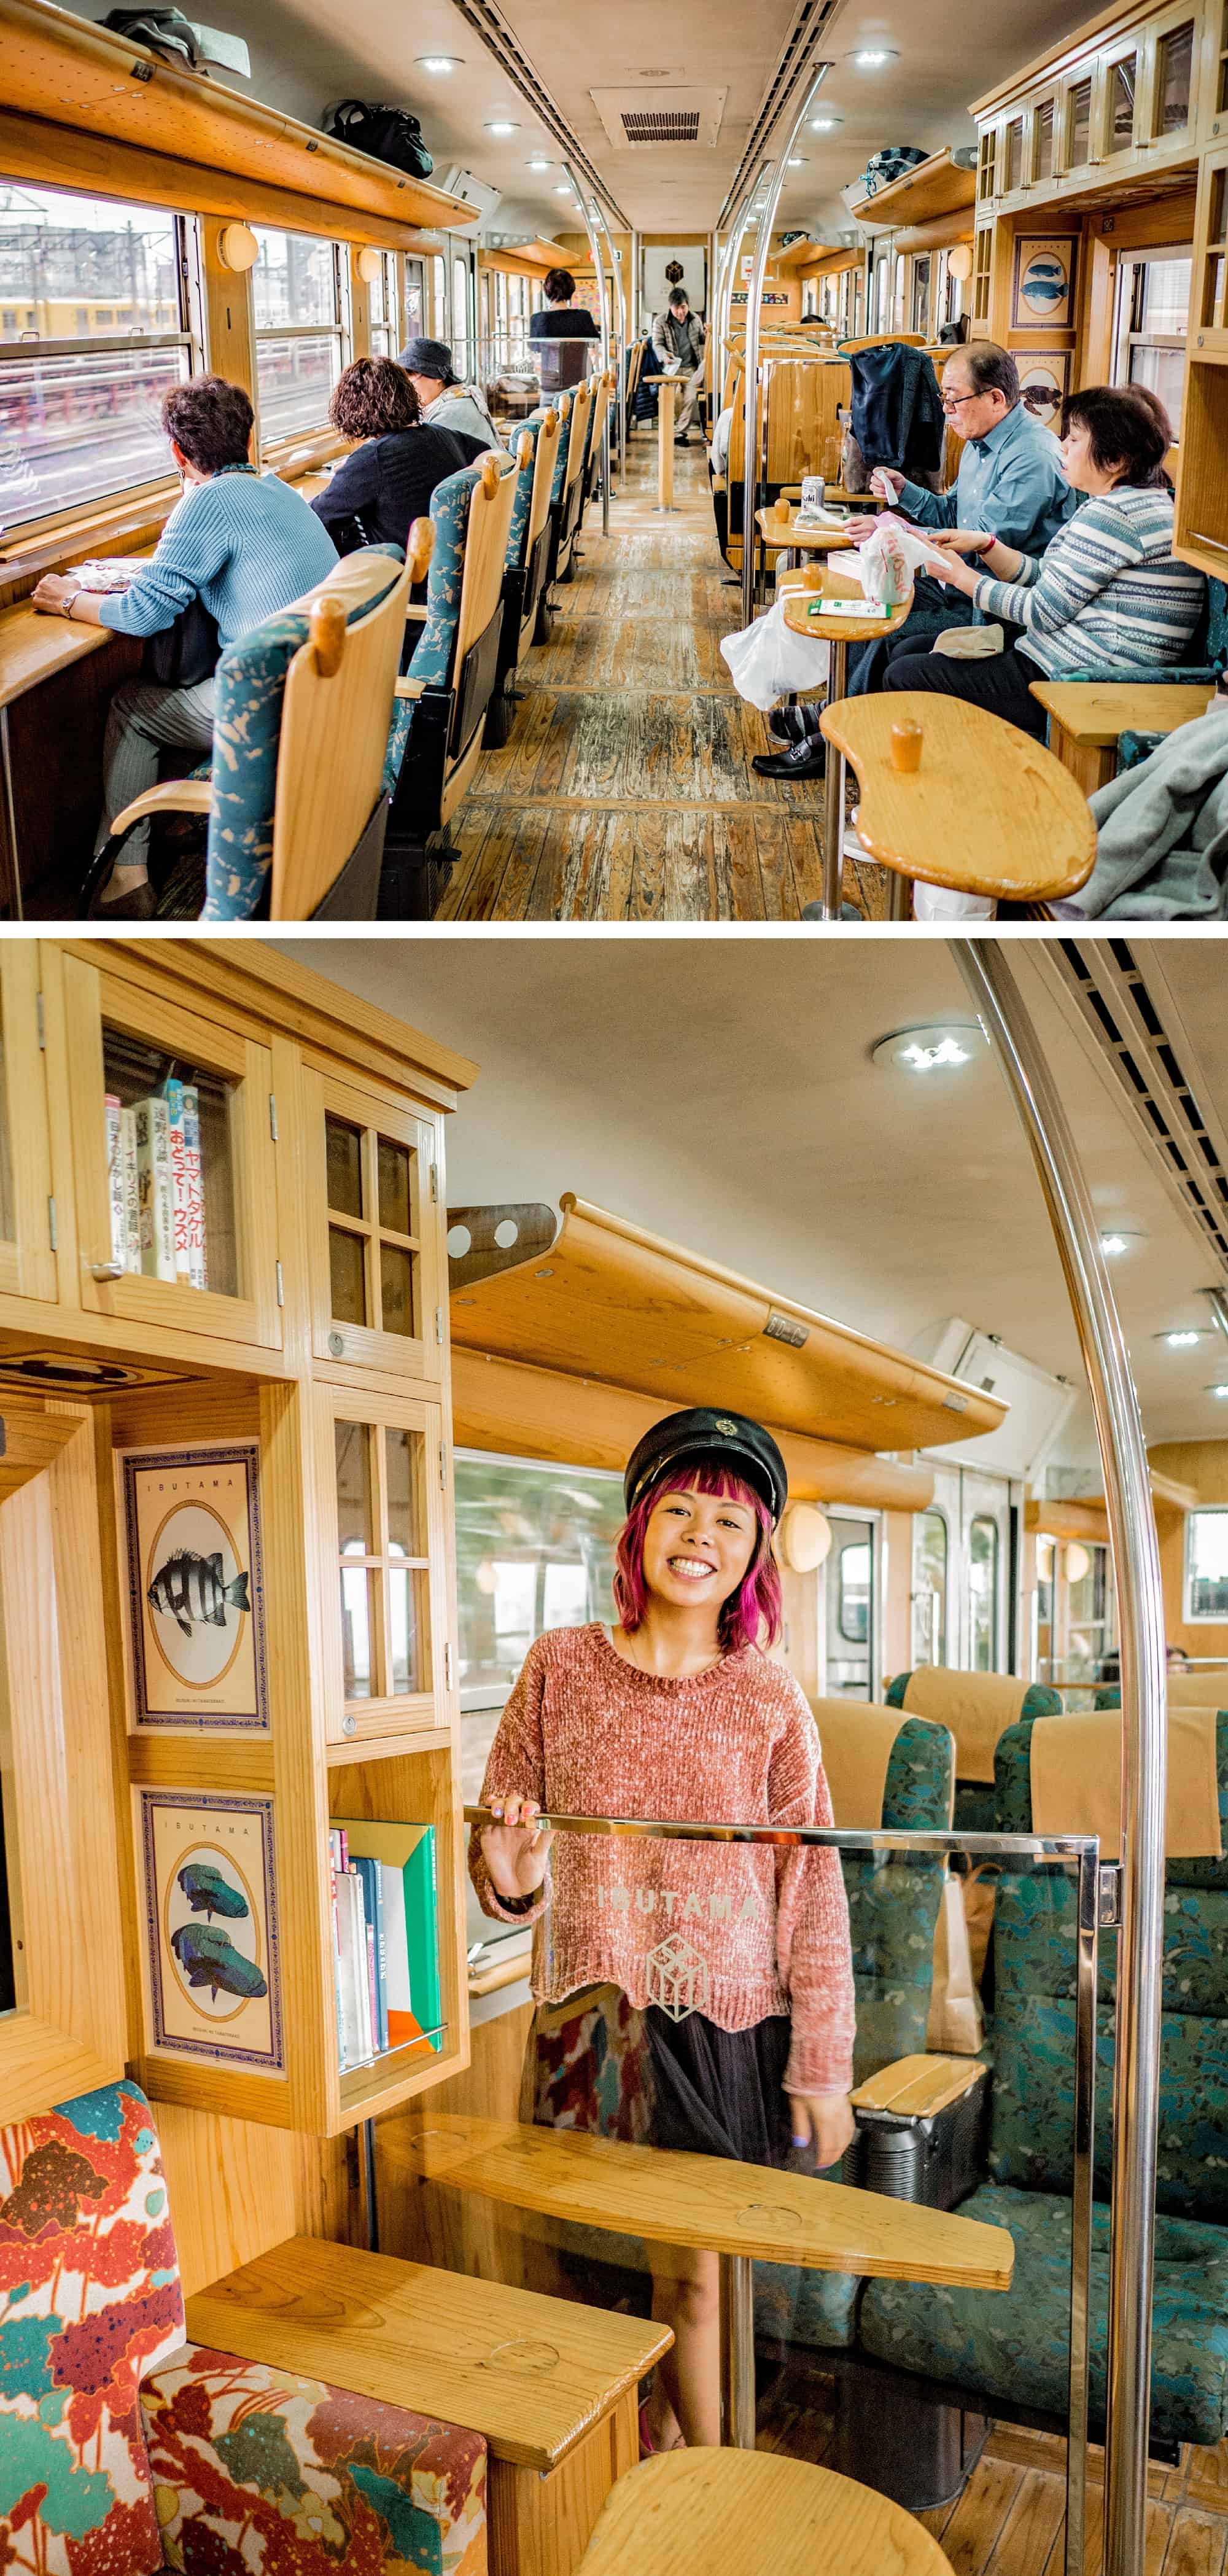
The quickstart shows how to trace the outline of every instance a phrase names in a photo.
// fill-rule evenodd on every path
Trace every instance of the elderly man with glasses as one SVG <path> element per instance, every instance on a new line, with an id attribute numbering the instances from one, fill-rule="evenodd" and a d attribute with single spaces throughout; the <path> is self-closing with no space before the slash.
<path id="1" fill-rule="evenodd" d="M 943 369 L 942 410 L 964 444 L 954 487 L 938 495 L 889 468 L 875 469 L 871 488 L 921 527 L 990 529 L 1005 544 L 1033 557 L 1041 555 L 1079 502 L 1062 474 L 1058 439 L 1022 402 L 1016 358 L 993 343 L 972 342 L 953 350 Z M 917 576 L 911 614 L 892 637 L 851 649 L 849 657 L 849 695 L 878 692 L 894 655 L 920 652 L 944 628 L 981 621 L 971 602 L 922 573 Z M 754 769 L 765 776 L 803 779 L 823 773 L 825 745 L 817 727 L 821 709 L 810 704 L 782 711 L 770 728 L 786 747 L 755 759 Z M 875 522 L 869 517 L 848 523 L 853 538 L 868 536 Z"/>

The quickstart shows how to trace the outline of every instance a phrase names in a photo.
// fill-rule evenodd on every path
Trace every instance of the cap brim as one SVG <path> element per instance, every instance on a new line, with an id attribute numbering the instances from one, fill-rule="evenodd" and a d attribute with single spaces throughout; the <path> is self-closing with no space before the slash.
<path id="1" fill-rule="evenodd" d="M 734 1438 L 714 1439 L 703 1437 L 682 1440 L 677 1447 L 658 1457 L 640 1477 L 627 1502 L 629 1511 L 648 1488 L 682 1460 L 706 1458 L 729 1467 L 736 1460 L 746 1482 L 752 1485 L 776 1523 L 783 1505 L 778 1505 L 773 1481 L 767 1468 L 754 1452 Z"/>

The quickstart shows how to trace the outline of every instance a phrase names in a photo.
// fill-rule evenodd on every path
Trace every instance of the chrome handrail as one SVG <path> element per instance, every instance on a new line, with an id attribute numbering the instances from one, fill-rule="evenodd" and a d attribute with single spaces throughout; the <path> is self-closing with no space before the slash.
<path id="1" fill-rule="evenodd" d="M 1111 2207 L 1104 2576 L 1143 2576 L 1150 2397 L 1163 1931 L 1166 1750 L 1164 1612 L 1157 1539 L 1142 1421 L 1099 1230 L 1062 1103 L 1045 1054 L 1000 941 L 962 940 L 950 946 L 1013 1096 L 1034 1160 L 1066 1281 L 1093 1405 L 1117 1586 L 1122 1677 L 1121 1929 L 1118 1946 Z M 1073 2555 L 1068 2526 L 1066 2576 L 1081 2576 L 1082 2554 Z"/>
<path id="2" fill-rule="evenodd" d="M 562 165 L 578 201 L 593 262 L 597 287 L 602 371 L 607 373 L 610 363 L 610 322 L 601 242 L 594 222 L 594 214 L 569 163 L 565 159 Z M 602 477 L 602 534 L 609 534 L 609 404 L 607 399 L 603 426 Z"/>
<path id="3" fill-rule="evenodd" d="M 753 270 L 748 288 L 743 390 L 745 463 L 742 584 L 744 627 L 753 623 L 757 553 L 755 517 L 760 483 L 761 439 L 766 440 L 766 398 L 761 423 L 758 417 L 759 329 L 760 304 L 774 224 L 789 158 L 831 66 L 825 60 L 812 66 L 812 75 L 797 113 L 768 178 L 756 241 Z"/>

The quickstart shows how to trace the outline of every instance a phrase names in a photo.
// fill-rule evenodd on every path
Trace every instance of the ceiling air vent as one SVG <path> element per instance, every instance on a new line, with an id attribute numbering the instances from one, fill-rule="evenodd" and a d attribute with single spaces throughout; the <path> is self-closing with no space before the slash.
<path id="1" fill-rule="evenodd" d="M 615 149 L 686 145 L 712 148 L 716 144 L 728 93 L 726 88 L 705 88 L 693 84 L 668 86 L 640 84 L 633 88 L 595 89 L 590 93 L 610 142 Z"/>

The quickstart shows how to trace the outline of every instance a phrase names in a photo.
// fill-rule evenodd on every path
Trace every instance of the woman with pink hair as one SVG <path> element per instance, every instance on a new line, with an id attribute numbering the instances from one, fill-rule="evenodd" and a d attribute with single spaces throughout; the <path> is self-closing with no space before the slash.
<path id="1" fill-rule="evenodd" d="M 766 1650 L 779 1634 L 781 1594 L 772 1541 L 787 1495 L 785 1464 L 771 1435 L 744 1416 L 698 1407 L 657 1422 L 631 1455 L 614 1586 L 619 1625 L 550 1631 L 535 1642 L 501 1719 L 481 1794 L 498 1821 L 472 1837 L 469 1866 L 485 1911 L 503 1921 L 549 1922 L 534 1942 L 533 1990 L 543 2008 L 576 2001 L 563 2040 L 574 2049 L 597 2019 L 598 2072 L 634 2050 L 643 2087 L 634 2136 L 652 2145 L 781 2166 L 802 2150 L 819 2170 L 833 2166 L 849 2142 L 854 2007 L 847 1906 L 836 1850 L 554 1834 L 537 1824 L 540 1813 L 779 1825 L 831 1825 L 832 1813 L 813 1717 L 795 1680 Z M 653 2314 L 676 2338 L 640 2420 L 645 2449 L 720 2442 L 718 2269 L 716 2255 L 653 2246 Z M 575 2086 L 557 2115 L 586 2125 Z"/>

